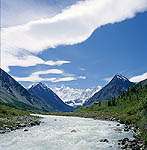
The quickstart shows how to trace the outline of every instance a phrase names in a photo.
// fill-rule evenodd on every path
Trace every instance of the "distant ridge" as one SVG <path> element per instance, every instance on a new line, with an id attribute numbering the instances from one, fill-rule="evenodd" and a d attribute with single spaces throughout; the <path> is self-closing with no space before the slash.
<path id="1" fill-rule="evenodd" d="M 110 82 L 98 92 L 94 94 L 91 98 L 86 101 L 83 106 L 90 105 L 94 102 L 97 101 L 109 100 L 114 97 L 117 97 L 121 95 L 123 91 L 125 91 L 131 86 L 135 84 L 136 83 L 130 82 L 126 77 L 122 76 L 119 72 L 118 74 L 116 74 Z"/>

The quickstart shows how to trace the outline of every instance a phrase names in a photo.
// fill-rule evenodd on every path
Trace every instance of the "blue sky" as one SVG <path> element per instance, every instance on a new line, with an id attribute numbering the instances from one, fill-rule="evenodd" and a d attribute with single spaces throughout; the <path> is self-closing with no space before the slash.
<path id="1" fill-rule="evenodd" d="M 115 1 L 114 0 L 101 2 L 98 0 L 87 1 L 82 1 L 79 3 L 75 0 L 62 1 L 58 0 L 54 1 L 46 0 L 31 0 L 26 2 L 25 0 L 14 0 L 12 4 L 12 0 L 2 0 L 2 51 L 2 68 L 6 71 L 22 84 L 26 87 L 35 82 L 42 82 L 47 84 L 50 86 L 59 86 L 63 84 L 66 86 L 77 88 L 88 88 L 98 86 L 104 86 L 116 73 L 120 73 L 128 78 L 132 81 L 137 82 L 146 78 L 147 78 L 147 64 L 146 60 L 147 52 L 147 4 L 146 0 L 130 0 L 125 2 L 119 1 L 113 9 Z"/>

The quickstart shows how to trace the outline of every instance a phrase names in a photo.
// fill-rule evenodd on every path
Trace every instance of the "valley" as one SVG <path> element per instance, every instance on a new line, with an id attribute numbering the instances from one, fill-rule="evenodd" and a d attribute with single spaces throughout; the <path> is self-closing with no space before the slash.
<path id="1" fill-rule="evenodd" d="M 100 90 L 100 86 L 91 92 L 92 90 L 87 90 L 87 95 L 87 99 L 83 99 L 83 102 L 78 107 L 72 106 L 60 98 L 60 97 L 64 98 L 66 92 L 62 95 L 60 88 L 60 95 L 57 91 L 56 95 L 55 90 L 51 89 L 46 85 L 40 82 L 33 85 L 28 89 L 26 89 L 23 87 L 15 80 L 9 75 L 1 69 L 0 84 L 1 84 L 0 107 L 0 134 L 7 133 L 21 129 L 21 131 L 17 131 L 18 132 L 33 130 L 34 129 L 29 128 L 38 125 L 42 122 L 42 119 L 38 117 L 30 115 L 32 113 L 45 115 L 44 118 L 48 118 L 49 116 L 53 116 L 59 118 L 56 116 L 69 116 L 87 118 L 92 118 L 95 120 L 105 120 L 122 124 L 125 124 L 126 126 L 121 132 L 129 135 L 131 133 L 135 138 L 137 146 L 143 149 L 146 147 L 147 141 L 147 130 L 146 126 L 147 118 L 147 79 L 136 84 L 131 82 L 125 77 L 117 73 L 110 82 Z M 78 98 L 82 99 L 84 94 L 85 98 L 86 96 L 85 91 L 82 91 Z M 72 89 L 73 93 L 73 98 L 76 92 Z M 120 147 L 127 146 L 125 144 Z M 88 97 L 89 94 L 92 97 Z M 116 149 L 114 145 L 113 148 Z M 43 127 L 41 126 L 36 128 Z M 71 90 L 69 88 L 66 89 Z M 130 144 L 132 144 L 129 140 Z M 53 120 L 56 121 L 56 119 Z"/>

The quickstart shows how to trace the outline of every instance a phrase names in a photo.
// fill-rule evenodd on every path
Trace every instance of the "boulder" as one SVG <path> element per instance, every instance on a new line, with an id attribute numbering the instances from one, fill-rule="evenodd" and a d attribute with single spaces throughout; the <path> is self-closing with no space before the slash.
<path id="1" fill-rule="evenodd" d="M 24 129 L 25 132 L 29 130 L 28 129 Z"/>
<path id="2" fill-rule="evenodd" d="M 109 142 L 108 139 L 101 139 L 100 142 L 104 142 L 108 143 Z"/>
<path id="3" fill-rule="evenodd" d="M 76 133 L 77 131 L 73 129 L 74 130 L 71 130 L 72 133 Z"/>

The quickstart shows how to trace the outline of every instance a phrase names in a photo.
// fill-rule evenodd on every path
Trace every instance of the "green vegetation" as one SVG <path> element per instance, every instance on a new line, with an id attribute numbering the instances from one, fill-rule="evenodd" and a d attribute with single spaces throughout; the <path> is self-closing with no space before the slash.
<path id="1" fill-rule="evenodd" d="M 10 117 L 8 118 L 15 116 L 25 116 L 25 115 L 29 116 L 30 115 L 29 112 L 17 109 L 13 108 L 3 105 L 0 104 L 0 118 L 6 118 Z"/>

